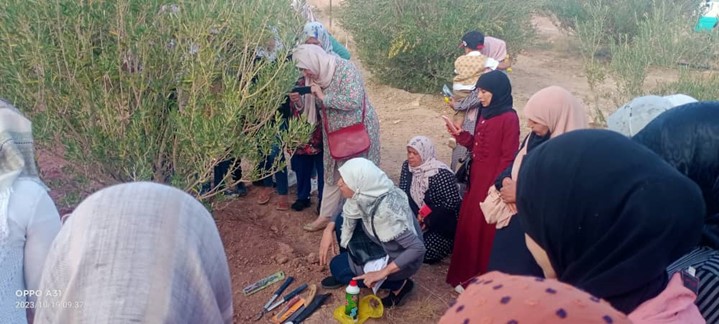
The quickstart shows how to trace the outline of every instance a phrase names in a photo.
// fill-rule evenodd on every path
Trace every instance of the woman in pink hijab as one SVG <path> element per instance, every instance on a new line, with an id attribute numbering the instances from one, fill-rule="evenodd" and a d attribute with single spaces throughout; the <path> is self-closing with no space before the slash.
<path id="1" fill-rule="evenodd" d="M 516 189 L 515 185 L 523 159 L 527 153 L 547 140 L 573 130 L 587 128 L 587 116 L 584 105 L 566 89 L 558 86 L 550 86 L 539 91 L 532 96 L 525 106 L 523 113 L 531 130 L 530 134 L 525 139 L 512 164 L 499 175 L 494 186 L 490 187 L 487 199 L 481 204 L 488 222 L 496 225 L 497 229 L 490 258 L 489 269 L 516 275 L 530 275 L 541 276 L 542 272 L 527 249 L 524 243 L 524 234 L 516 217 L 512 217 L 516 212 Z"/>

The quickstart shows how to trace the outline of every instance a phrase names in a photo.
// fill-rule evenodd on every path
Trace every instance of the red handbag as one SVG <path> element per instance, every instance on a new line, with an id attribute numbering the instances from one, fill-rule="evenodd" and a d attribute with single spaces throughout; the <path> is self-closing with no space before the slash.
<path id="1" fill-rule="evenodd" d="M 341 128 L 331 132 L 329 130 L 326 108 L 323 104 L 321 108 L 323 115 L 323 124 L 327 135 L 328 145 L 331 157 L 337 160 L 344 160 L 359 156 L 368 151 L 370 147 L 370 138 L 364 124 L 366 109 L 366 97 L 363 98 L 362 119 L 360 123 Z"/>

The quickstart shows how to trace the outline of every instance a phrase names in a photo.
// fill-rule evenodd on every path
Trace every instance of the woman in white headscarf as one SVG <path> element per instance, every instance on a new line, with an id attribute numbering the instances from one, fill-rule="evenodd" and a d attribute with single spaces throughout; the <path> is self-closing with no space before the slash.
<path id="1" fill-rule="evenodd" d="M 357 158 L 347 161 L 339 170 L 341 177 L 337 182 L 343 196 L 347 199 L 343 207 L 341 222 L 340 246 L 347 248 L 356 235 L 367 236 L 373 244 L 379 245 L 389 258 L 385 267 L 379 270 L 365 273 L 363 264 L 358 264 L 350 249 L 333 258 L 330 265 L 332 276 L 324 279 L 322 283 L 324 287 L 333 288 L 348 284 L 351 279 L 362 280 L 362 284 L 371 288 L 386 278 L 380 287 L 390 290 L 390 294 L 381 300 L 386 308 L 401 304 L 407 295 L 413 290 L 414 284 L 410 278 L 420 269 L 426 249 L 423 242 L 419 225 L 409 207 L 407 195 L 393 184 L 383 171 L 372 162 L 363 158 Z M 326 255 L 321 255 L 321 263 L 326 263 Z"/>
<path id="2" fill-rule="evenodd" d="M 462 202 L 455 176 L 446 164 L 436 159 L 435 147 L 430 139 L 424 136 L 416 136 L 410 140 L 407 146 L 407 159 L 402 167 L 400 176 L 399 187 L 408 195 L 410 208 L 417 217 L 424 232 L 423 235 L 427 251 L 424 262 L 430 264 L 437 263 L 450 254 L 452 250 L 459 212 Z"/>
<path id="3" fill-rule="evenodd" d="M 60 217 L 54 203 L 48 194 L 48 189 L 39 178 L 38 171 L 35 163 L 31 123 L 15 107 L 0 99 L 0 319 L 0 323 L 24 323 L 32 318 L 37 296 L 30 296 L 24 292 L 37 291 L 46 256 L 53 240 L 60 229 Z"/>
<path id="4" fill-rule="evenodd" d="M 43 294 L 37 302 L 49 306 L 38 309 L 35 321 L 39 323 L 232 323 L 233 309 L 230 276 L 223 245 L 212 217 L 202 204 L 184 192 L 168 186 L 146 182 L 113 185 L 90 196 L 79 205 L 68 219 L 54 242 L 48 256 L 40 287 L 41 291 L 57 291 L 59 294 Z"/>
<path id="5" fill-rule="evenodd" d="M 304 44 L 310 44 L 317 45 L 323 48 L 328 53 L 336 55 L 346 60 L 349 60 L 351 56 L 348 50 L 333 37 L 320 22 L 315 21 L 306 23 L 303 29 L 303 33 L 306 38 Z"/>

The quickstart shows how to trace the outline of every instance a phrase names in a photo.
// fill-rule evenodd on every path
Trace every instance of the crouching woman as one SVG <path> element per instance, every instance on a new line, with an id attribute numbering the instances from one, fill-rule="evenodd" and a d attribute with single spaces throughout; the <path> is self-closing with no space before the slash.
<path id="1" fill-rule="evenodd" d="M 426 252 L 419 225 L 410 208 L 406 194 L 400 189 L 372 162 L 363 158 L 354 158 L 338 169 L 341 177 L 338 181 L 338 187 L 346 201 L 338 221 L 342 222 L 340 238 L 340 246 L 348 250 L 331 259 L 330 268 L 332 276 L 323 280 L 323 287 L 337 287 L 348 284 L 351 279 L 361 280 L 361 285 L 372 288 L 380 282 L 381 288 L 390 290 L 389 295 L 381 300 L 386 308 L 401 305 L 407 295 L 413 290 L 414 283 L 410 278 L 420 269 Z M 388 255 L 387 265 L 376 271 L 364 272 L 364 266 L 368 263 L 373 262 L 377 259 L 381 259 Z M 321 255 L 321 261 L 326 260 L 326 248 Z"/>

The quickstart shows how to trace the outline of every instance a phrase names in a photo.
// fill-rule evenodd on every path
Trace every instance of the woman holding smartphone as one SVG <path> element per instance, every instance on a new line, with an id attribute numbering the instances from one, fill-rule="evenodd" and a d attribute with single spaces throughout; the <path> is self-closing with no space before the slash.
<path id="1" fill-rule="evenodd" d="M 513 108 L 513 101 L 510 82 L 505 73 L 498 71 L 492 71 L 482 75 L 476 83 L 476 87 L 481 107 L 480 114 L 473 134 L 457 129 L 453 123 L 445 119 L 448 130 L 458 143 L 471 151 L 470 177 L 466 194 L 461 205 L 453 252 L 447 278 L 447 282 L 454 287 L 466 284 L 472 277 L 486 273 L 495 232 L 495 226 L 488 224 L 478 203 L 485 200 L 489 188 L 497 177 L 513 160 L 519 145 L 519 120 L 516 112 Z"/>

